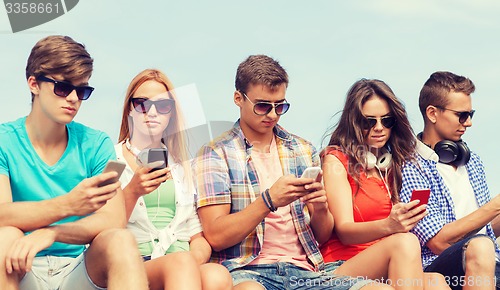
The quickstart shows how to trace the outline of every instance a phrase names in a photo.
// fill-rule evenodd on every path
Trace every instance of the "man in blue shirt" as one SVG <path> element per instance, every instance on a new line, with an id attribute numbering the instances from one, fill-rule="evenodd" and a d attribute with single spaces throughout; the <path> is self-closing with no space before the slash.
<path id="1" fill-rule="evenodd" d="M 427 207 L 428 214 L 422 219 L 412 231 L 419 238 L 422 248 L 422 259 L 425 272 L 438 272 L 443 274 L 452 289 L 493 289 L 495 284 L 495 270 L 499 268 L 498 263 L 495 267 L 495 258 L 499 251 L 494 240 L 495 234 L 491 225 L 500 211 L 500 195 L 492 199 L 487 186 L 484 168 L 479 156 L 469 150 L 467 146 L 461 139 L 468 128 L 472 126 L 472 118 L 475 112 L 472 108 L 471 95 L 476 88 L 470 79 L 447 72 L 434 72 L 424 85 L 420 93 L 419 106 L 424 119 L 424 130 L 418 136 L 416 160 L 409 162 L 404 166 L 402 191 L 400 195 L 403 202 L 409 202 L 414 189 L 430 189 L 431 193 Z"/>
<path id="2" fill-rule="evenodd" d="M 126 224 L 123 200 L 119 182 L 98 186 L 104 181 L 117 177 L 117 172 L 101 173 L 109 159 L 115 159 L 113 144 L 106 134 L 73 121 L 83 101 L 89 98 L 94 88 L 87 86 L 93 67 L 93 61 L 83 45 L 66 36 L 50 36 L 41 40 L 33 47 L 27 63 L 26 72 L 27 83 L 32 95 L 32 109 L 28 116 L 0 125 L 0 289 L 94 289 L 147 289 L 147 279 L 133 236 L 122 228 Z"/>

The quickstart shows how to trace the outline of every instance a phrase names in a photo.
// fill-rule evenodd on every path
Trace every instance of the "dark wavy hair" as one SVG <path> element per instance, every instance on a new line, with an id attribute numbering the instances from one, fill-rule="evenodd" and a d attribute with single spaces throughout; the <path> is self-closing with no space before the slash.
<path id="1" fill-rule="evenodd" d="M 360 167 L 365 169 L 366 165 L 366 153 L 370 150 L 365 142 L 366 134 L 364 134 L 362 125 L 365 119 L 362 113 L 362 107 L 372 96 L 377 96 L 386 101 L 390 109 L 390 115 L 396 118 L 395 125 L 392 127 L 391 134 L 386 146 L 390 148 L 392 156 L 392 162 L 388 172 L 388 184 L 391 194 L 393 203 L 399 202 L 399 191 L 401 190 L 402 176 L 402 167 L 405 161 L 414 158 L 416 143 L 414 133 L 410 125 L 405 108 L 401 101 L 397 98 L 389 86 L 381 80 L 373 79 L 361 79 L 353 84 L 347 93 L 346 100 L 341 116 L 332 134 L 327 148 L 322 152 L 321 156 L 324 156 L 328 147 L 333 147 L 345 153 L 349 159 L 348 173 L 354 178 L 359 188 Z"/>

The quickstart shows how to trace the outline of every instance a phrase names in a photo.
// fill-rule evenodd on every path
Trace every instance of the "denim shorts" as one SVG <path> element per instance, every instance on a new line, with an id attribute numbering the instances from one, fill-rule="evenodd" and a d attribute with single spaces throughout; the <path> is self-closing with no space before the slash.
<path id="1" fill-rule="evenodd" d="M 104 290 L 107 288 L 102 288 L 95 285 L 91 280 L 86 270 L 84 258 L 84 253 L 75 258 L 67 257 L 47 256 L 35 257 L 31 271 L 24 276 L 20 283 L 20 289 L 23 290 Z"/>
<path id="2" fill-rule="evenodd" d="M 473 283 L 477 285 L 489 283 L 490 286 L 492 283 L 496 284 L 496 288 L 500 289 L 500 265 L 498 261 L 496 263 L 495 277 L 493 281 L 488 281 L 481 277 L 469 277 L 470 282 L 465 279 L 465 252 L 470 241 L 475 238 L 484 237 L 491 239 L 489 236 L 480 234 L 468 237 L 452 245 L 445 250 L 428 266 L 423 270 L 426 272 L 434 272 L 441 273 L 452 290 L 461 290 L 465 283 Z M 492 240 L 495 245 L 497 243 Z"/>
<path id="3" fill-rule="evenodd" d="M 290 263 L 280 262 L 273 264 L 251 265 L 232 270 L 233 286 L 246 281 L 254 281 L 262 285 L 265 289 L 270 290 L 307 289 L 311 290 L 322 289 L 333 289 L 338 290 L 359 289 L 371 281 L 358 278 L 354 278 L 346 276 L 334 275 L 330 272 L 325 271 L 319 272 L 312 271 L 301 268 Z"/>

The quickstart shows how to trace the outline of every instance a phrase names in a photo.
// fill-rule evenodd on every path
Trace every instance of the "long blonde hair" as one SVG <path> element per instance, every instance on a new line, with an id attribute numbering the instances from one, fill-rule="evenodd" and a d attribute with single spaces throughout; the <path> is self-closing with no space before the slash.
<path id="1" fill-rule="evenodd" d="M 185 166 L 189 160 L 187 146 L 187 142 L 185 124 L 181 108 L 174 91 L 174 86 L 165 74 L 159 70 L 155 69 L 146 69 L 138 74 L 130 83 L 127 90 L 124 102 L 120 132 L 118 141 L 121 142 L 131 137 L 130 127 L 131 129 L 132 127 L 130 123 L 132 121 L 129 117 L 130 112 L 133 108 L 131 102 L 132 97 L 140 86 L 144 83 L 151 80 L 163 84 L 173 100 L 175 101 L 175 106 L 171 113 L 169 124 L 165 130 L 162 137 L 162 142 L 166 147 L 176 162 L 182 164 L 185 168 L 186 174 L 190 173 L 190 169 Z"/>

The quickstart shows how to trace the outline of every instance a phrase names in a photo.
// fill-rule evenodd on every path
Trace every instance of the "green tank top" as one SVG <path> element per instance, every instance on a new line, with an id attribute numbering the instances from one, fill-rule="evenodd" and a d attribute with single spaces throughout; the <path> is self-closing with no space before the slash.
<path id="1" fill-rule="evenodd" d="M 169 179 L 160 185 L 157 189 L 150 193 L 143 196 L 149 219 L 157 229 L 163 229 L 171 222 L 175 215 L 176 210 L 175 201 L 175 186 L 173 180 Z M 189 243 L 184 241 L 175 241 L 164 254 L 182 251 L 189 251 Z M 147 242 L 138 244 L 141 255 L 146 256 L 150 256 L 153 250 L 153 246 L 152 242 Z"/>

